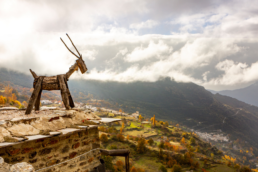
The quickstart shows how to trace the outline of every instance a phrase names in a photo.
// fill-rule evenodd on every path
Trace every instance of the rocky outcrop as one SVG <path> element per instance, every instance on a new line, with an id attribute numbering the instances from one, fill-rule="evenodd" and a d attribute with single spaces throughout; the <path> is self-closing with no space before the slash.
<path id="1" fill-rule="evenodd" d="M 32 165 L 29 164 L 25 162 L 21 162 L 23 163 L 18 163 L 11 166 L 10 171 L 11 172 L 35 172 L 35 170 Z"/>
<path id="2" fill-rule="evenodd" d="M 1 143 L 5 141 L 4 138 L 5 137 L 11 137 L 11 135 L 9 131 L 2 127 L 0 127 L 0 143 Z"/>
<path id="3" fill-rule="evenodd" d="M 17 125 L 13 125 L 12 127 L 7 128 L 8 131 L 11 132 L 12 136 L 17 136 L 15 137 L 24 136 L 35 135 L 39 134 L 39 130 L 30 125 L 26 124 L 21 124 L 23 123 Z"/>
<path id="4" fill-rule="evenodd" d="M 5 163 L 3 158 L 1 156 L 0 158 L 0 171 L 3 172 L 9 172 L 10 170 L 10 165 L 7 163 Z"/>

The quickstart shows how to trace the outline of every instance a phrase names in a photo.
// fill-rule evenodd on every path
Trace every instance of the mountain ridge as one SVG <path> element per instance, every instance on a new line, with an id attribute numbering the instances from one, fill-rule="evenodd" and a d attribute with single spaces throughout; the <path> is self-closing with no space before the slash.
<path id="1" fill-rule="evenodd" d="M 87 94 L 92 94 L 98 99 L 107 100 L 113 104 L 118 103 L 118 108 L 120 108 L 127 112 L 132 113 L 139 110 L 144 115 L 151 117 L 154 113 L 158 119 L 167 119 L 175 121 L 190 128 L 192 128 L 196 131 L 219 130 L 231 135 L 233 140 L 234 139 L 240 138 L 248 142 L 258 150 L 258 114 L 255 112 L 257 107 L 252 108 L 235 99 L 226 98 L 221 95 L 214 95 L 203 87 L 192 83 L 178 83 L 167 78 L 165 78 L 154 83 L 146 82 L 123 83 L 113 82 L 106 82 L 91 80 L 69 80 L 68 84 L 72 94 L 75 99 L 78 99 L 80 92 Z M 18 83 L 19 83 L 22 78 L 27 82 L 22 84 L 32 87 L 33 77 L 22 74 L 20 76 L 18 73 L 6 72 L 4 70 L 0 70 L 0 81 L 6 80 L 6 77 L 1 77 L 9 75 L 9 79 Z M 245 109 L 240 111 L 239 108 Z M 16 80 L 17 76 L 20 78 Z"/>

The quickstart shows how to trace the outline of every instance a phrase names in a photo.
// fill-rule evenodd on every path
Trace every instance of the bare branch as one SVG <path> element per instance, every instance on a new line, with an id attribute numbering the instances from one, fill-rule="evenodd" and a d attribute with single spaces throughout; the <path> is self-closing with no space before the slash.
<path id="1" fill-rule="evenodd" d="M 35 72 L 30 69 L 31 74 L 32 74 L 35 79 L 38 78 L 38 77 Z"/>
<path id="2" fill-rule="evenodd" d="M 74 44 L 73 43 L 71 39 L 67 33 L 66 34 L 70 40 L 72 44 L 76 50 L 80 57 L 83 57 L 81 55 Z"/>
<path id="3" fill-rule="evenodd" d="M 78 58 L 81 58 L 79 57 L 75 54 L 75 53 L 70 50 L 62 39 L 63 38 L 60 38 L 61 40 L 69 51 Z"/>

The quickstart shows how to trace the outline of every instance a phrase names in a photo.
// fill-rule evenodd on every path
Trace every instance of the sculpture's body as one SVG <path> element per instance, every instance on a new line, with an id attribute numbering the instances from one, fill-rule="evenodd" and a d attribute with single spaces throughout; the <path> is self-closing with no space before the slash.
<path id="1" fill-rule="evenodd" d="M 40 100 L 42 90 L 61 90 L 62 99 L 66 109 L 69 109 L 74 107 L 74 103 L 69 90 L 67 82 L 69 78 L 73 73 L 79 69 L 81 69 L 80 70 L 82 74 L 86 72 L 87 68 L 82 58 L 82 56 L 74 45 L 67 33 L 68 37 L 79 55 L 80 56 L 78 56 L 71 51 L 62 40 L 62 41 L 70 52 L 78 58 L 73 66 L 70 67 L 69 71 L 65 74 L 54 76 L 48 76 L 50 77 L 42 76 L 37 76 L 36 73 L 31 70 L 30 70 L 34 78 L 34 82 L 33 84 L 34 90 L 29 101 L 28 107 L 27 108 L 25 114 L 30 114 L 32 110 L 34 105 L 35 105 L 35 110 L 39 110 Z"/>

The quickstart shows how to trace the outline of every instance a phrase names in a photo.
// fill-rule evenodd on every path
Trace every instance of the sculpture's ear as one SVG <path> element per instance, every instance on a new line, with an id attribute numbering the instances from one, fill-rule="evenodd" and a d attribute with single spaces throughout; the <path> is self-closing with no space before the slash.
<path id="1" fill-rule="evenodd" d="M 86 72 L 87 70 L 86 64 L 85 63 L 82 58 L 81 56 L 77 61 L 76 59 L 76 62 L 79 67 L 82 74 Z"/>

